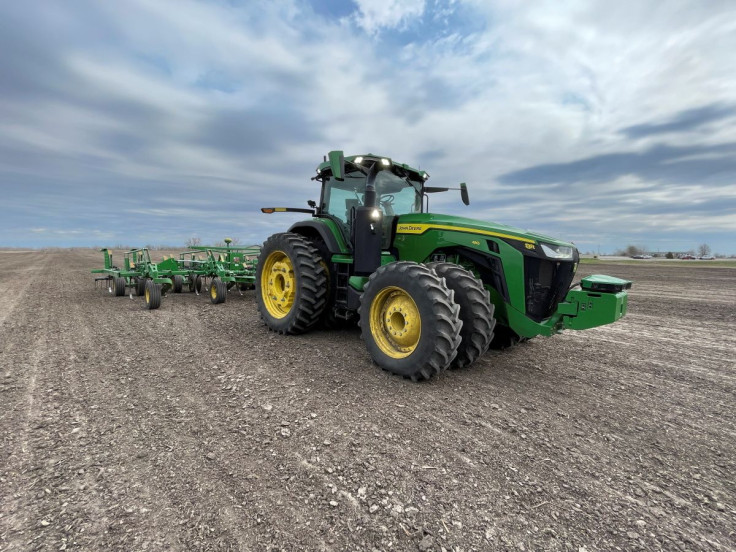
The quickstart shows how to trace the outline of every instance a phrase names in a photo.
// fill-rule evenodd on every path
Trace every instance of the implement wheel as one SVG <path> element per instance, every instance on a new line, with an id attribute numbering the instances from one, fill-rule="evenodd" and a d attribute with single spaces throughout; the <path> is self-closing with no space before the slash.
<path id="1" fill-rule="evenodd" d="M 146 308 L 149 310 L 159 309 L 161 302 L 161 291 L 162 287 L 161 284 L 157 284 L 150 280 L 146 280 L 145 287 L 145 292 L 144 292 Z"/>
<path id="2" fill-rule="evenodd" d="M 202 288 L 202 278 L 198 275 L 190 275 L 188 278 L 188 282 L 189 292 L 195 292 L 200 293 Z"/>
<path id="3" fill-rule="evenodd" d="M 173 285 L 173 289 L 174 293 L 180 293 L 182 292 L 183 284 L 183 277 L 180 275 L 174 275 L 172 279 Z"/>
<path id="4" fill-rule="evenodd" d="M 327 291 L 327 281 L 324 268 L 320 263 L 321 259 L 316 249 L 302 236 L 292 233 L 279 233 L 268 238 L 262 247 L 257 266 L 256 285 L 256 299 L 260 316 L 271 330 L 284 334 L 298 334 L 309 330 L 319 319 L 326 305 Z"/>
<path id="5" fill-rule="evenodd" d="M 381 266 L 371 275 L 362 295 L 359 312 L 362 337 L 374 362 L 383 369 L 416 381 L 430 378 L 446 369 L 454 359 L 461 341 L 460 307 L 453 300 L 454 293 L 434 271 L 421 264 L 403 261 Z"/>
<path id="6" fill-rule="evenodd" d="M 146 281 L 148 281 L 144 278 L 138 278 L 136 281 L 136 295 L 139 296 L 143 296 L 145 293 Z"/>
<path id="7" fill-rule="evenodd" d="M 219 304 L 225 302 L 227 294 L 227 287 L 225 283 L 219 278 L 215 277 L 211 282 L 210 287 L 210 298 L 212 304 Z"/>
<path id="8" fill-rule="evenodd" d="M 450 367 L 455 368 L 460 368 L 468 366 L 487 351 L 494 334 L 495 321 L 494 314 L 494 306 L 490 301 L 490 294 L 483 286 L 482 282 L 475 278 L 473 274 L 462 267 L 452 263 L 442 262 L 435 262 L 427 265 L 441 277 L 445 279 L 447 287 L 454 291 L 454 300 L 460 307 L 460 318 L 463 323 L 462 329 L 460 334 L 462 339 L 457 355 Z"/>
<path id="9" fill-rule="evenodd" d="M 115 277 L 113 281 L 113 288 L 115 296 L 125 296 L 126 283 L 125 278 L 119 277 Z"/>

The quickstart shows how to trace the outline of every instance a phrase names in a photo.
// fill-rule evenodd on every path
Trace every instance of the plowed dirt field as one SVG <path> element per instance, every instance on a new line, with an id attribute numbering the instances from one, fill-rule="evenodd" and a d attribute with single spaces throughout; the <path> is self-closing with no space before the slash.
<path id="1" fill-rule="evenodd" d="M 77 250 L 40 253 L 0 252 L 0 529 L 0 550 L 182 550 L 668 550 L 732 550 L 736 548 L 736 269 L 705 266 L 657 266 L 650 263 L 582 265 L 579 274 L 605 273 L 634 280 L 627 317 L 609 327 L 533 340 L 508 351 L 488 353 L 470 368 L 447 373 L 427 383 L 415 384 L 382 371 L 372 364 L 356 329 L 287 337 L 271 334 L 258 318 L 253 291 L 230 293 L 225 304 L 212 305 L 207 297 L 188 293 L 166 296 L 159 311 L 146 311 L 140 298 L 114 297 L 95 287 L 89 270 L 102 264 L 101 253 Z"/>

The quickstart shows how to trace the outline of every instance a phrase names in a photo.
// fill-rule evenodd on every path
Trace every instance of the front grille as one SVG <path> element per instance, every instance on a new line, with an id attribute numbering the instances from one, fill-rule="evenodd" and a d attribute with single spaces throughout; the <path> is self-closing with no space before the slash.
<path id="1" fill-rule="evenodd" d="M 549 317 L 555 310 L 559 302 L 563 300 L 574 277 L 575 261 L 557 261 L 527 256 L 524 258 L 525 269 L 526 315 L 535 321 L 539 322 Z"/>

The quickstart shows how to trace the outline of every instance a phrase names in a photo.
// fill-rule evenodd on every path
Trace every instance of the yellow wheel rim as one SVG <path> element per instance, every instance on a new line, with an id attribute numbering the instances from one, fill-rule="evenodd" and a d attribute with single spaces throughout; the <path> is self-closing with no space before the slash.
<path id="1" fill-rule="evenodd" d="M 261 277 L 261 294 L 265 307 L 270 315 L 278 319 L 285 317 L 290 311 L 295 301 L 296 289 L 296 280 L 292 263 L 288 256 L 282 251 L 273 251 L 265 260 Z"/>
<path id="2" fill-rule="evenodd" d="M 148 288 L 148 286 L 146 286 L 145 291 L 145 300 L 146 304 L 150 304 L 150 292 Z"/>
<path id="3" fill-rule="evenodd" d="M 212 300 L 217 299 L 217 291 L 216 286 L 214 281 L 212 281 L 210 287 L 210 293 Z"/>
<path id="4" fill-rule="evenodd" d="M 421 315 L 412 297 L 404 290 L 398 287 L 390 286 L 381 290 L 374 299 L 370 307 L 370 329 L 372 335 L 382 352 L 392 358 L 404 358 L 413 353 L 419 342 L 421 334 Z"/>

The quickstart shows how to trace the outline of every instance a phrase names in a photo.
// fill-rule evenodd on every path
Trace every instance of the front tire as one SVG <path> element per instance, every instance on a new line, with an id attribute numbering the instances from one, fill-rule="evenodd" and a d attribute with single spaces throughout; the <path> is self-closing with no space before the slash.
<path id="1" fill-rule="evenodd" d="M 279 233 L 268 238 L 262 247 L 257 266 L 256 283 L 256 299 L 260 316 L 271 330 L 283 334 L 297 334 L 305 332 L 315 325 L 324 311 L 327 299 L 327 280 L 324 267 L 320 264 L 321 258 L 317 250 L 303 236 L 293 233 Z"/>
<path id="2" fill-rule="evenodd" d="M 458 348 L 458 352 L 450 367 L 455 368 L 462 368 L 470 365 L 487 351 L 493 337 L 495 324 L 494 311 L 494 306 L 490 301 L 490 295 L 483 285 L 471 272 L 456 264 L 444 262 L 435 262 L 427 265 L 441 277 L 445 279 L 447 287 L 454 291 L 454 300 L 460 307 L 460 318 L 463 323 L 461 334 L 462 341 Z"/>
<path id="3" fill-rule="evenodd" d="M 437 274 L 426 266 L 412 262 L 400 261 L 381 266 L 370 277 L 361 296 L 360 311 L 360 324 L 362 337 L 374 362 L 383 369 L 415 381 L 428 379 L 444 371 L 454 359 L 461 341 L 460 333 L 462 325 L 460 318 L 460 307 L 453 301 L 454 293 Z"/>

